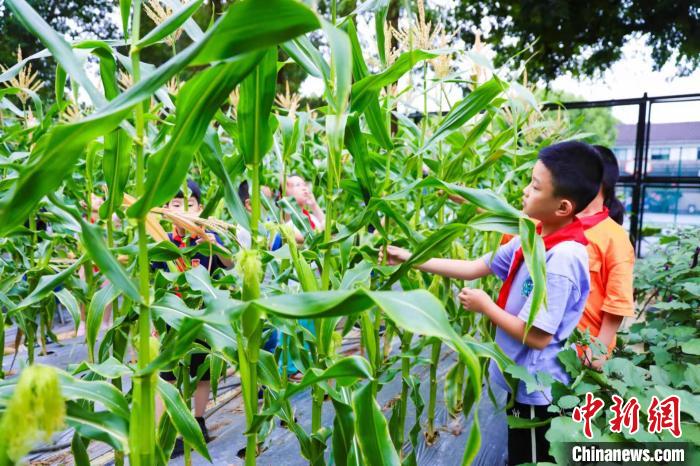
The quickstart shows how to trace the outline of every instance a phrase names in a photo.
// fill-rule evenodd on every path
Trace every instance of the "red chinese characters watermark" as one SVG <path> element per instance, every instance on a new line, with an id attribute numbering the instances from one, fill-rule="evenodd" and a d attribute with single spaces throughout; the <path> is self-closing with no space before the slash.
<path id="1" fill-rule="evenodd" d="M 676 439 L 682 436 L 680 409 L 680 398 L 675 395 L 671 395 L 660 401 L 657 396 L 653 396 L 647 411 L 648 421 L 647 432 L 652 433 L 660 433 L 667 429 Z M 619 395 L 612 395 L 613 405 L 609 408 L 613 415 L 608 424 L 612 433 L 621 433 L 623 428 L 627 429 L 631 435 L 639 431 L 639 415 L 641 407 L 639 402 L 634 396 L 626 402 Z M 577 422 L 583 422 L 583 433 L 587 438 L 592 439 L 592 420 L 605 404 L 603 400 L 595 397 L 590 391 L 586 396 L 584 406 L 575 407 L 572 414 L 572 419 Z"/>
<path id="2" fill-rule="evenodd" d="M 609 422 L 610 430 L 616 433 L 620 433 L 623 427 L 627 428 L 630 434 L 633 434 L 637 432 L 639 428 L 639 415 L 640 405 L 637 399 L 633 397 L 625 403 L 623 399 L 617 395 L 613 395 L 612 398 L 614 403 L 610 410 L 614 413 L 614 417 Z"/>
<path id="3" fill-rule="evenodd" d="M 651 433 L 659 433 L 666 429 L 676 438 L 681 437 L 680 414 L 680 398 L 675 395 L 671 395 L 660 401 L 657 396 L 653 396 L 651 403 L 647 412 L 649 422 L 648 431 Z"/>
<path id="4" fill-rule="evenodd" d="M 588 392 L 586 395 L 586 401 L 583 407 L 577 407 L 574 409 L 572 417 L 575 422 L 584 422 L 584 435 L 590 439 L 593 437 L 592 432 L 591 421 L 595 416 L 604 406 L 604 401 L 598 398 L 594 397 L 592 393 Z"/>

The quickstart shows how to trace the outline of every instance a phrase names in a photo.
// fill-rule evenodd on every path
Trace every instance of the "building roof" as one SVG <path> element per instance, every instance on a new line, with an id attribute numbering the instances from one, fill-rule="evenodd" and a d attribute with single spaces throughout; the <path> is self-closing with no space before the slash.
<path id="1" fill-rule="evenodd" d="M 659 143 L 700 142 L 700 121 L 695 122 L 665 123 L 650 124 L 649 145 L 656 145 Z M 617 124 L 618 135 L 616 145 L 621 146 L 634 145 L 636 140 L 637 124 Z"/>

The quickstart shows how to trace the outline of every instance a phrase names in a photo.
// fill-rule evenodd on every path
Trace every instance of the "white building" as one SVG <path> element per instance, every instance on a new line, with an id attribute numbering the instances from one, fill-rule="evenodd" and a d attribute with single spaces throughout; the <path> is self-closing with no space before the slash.
<path id="1" fill-rule="evenodd" d="M 652 176 L 670 177 L 679 176 L 689 177 L 700 176 L 700 122 L 694 122 L 651 124 L 649 139 L 649 147 L 647 165 L 647 175 Z M 633 173 L 637 127 L 637 124 L 617 124 L 618 136 L 614 151 L 620 161 L 621 175 L 629 175 Z"/>

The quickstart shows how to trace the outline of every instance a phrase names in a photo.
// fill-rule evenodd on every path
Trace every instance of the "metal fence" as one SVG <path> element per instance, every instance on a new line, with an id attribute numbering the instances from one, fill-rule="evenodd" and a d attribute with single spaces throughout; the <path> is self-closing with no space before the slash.
<path id="1" fill-rule="evenodd" d="M 652 109 L 654 105 L 696 102 L 700 105 L 700 94 L 693 94 L 650 97 L 646 94 L 639 98 L 578 102 L 570 102 L 544 105 L 543 110 L 612 108 L 618 106 L 638 106 L 635 139 L 634 140 L 634 158 L 630 161 L 631 174 L 621 170 L 619 186 L 622 190 L 631 190 L 631 199 L 627 204 L 629 219 L 628 229 L 637 254 L 642 254 L 645 222 L 645 214 L 665 212 L 672 216 L 665 223 L 663 217 L 654 223 L 667 226 L 676 225 L 680 211 L 684 216 L 692 216 L 689 224 L 700 224 L 700 216 L 695 217 L 700 208 L 700 134 L 686 134 L 690 145 L 696 139 L 695 160 L 680 157 L 676 160 L 668 160 L 668 153 L 654 154 L 650 153 L 652 131 L 655 124 L 652 120 Z M 695 120 L 700 129 L 700 111 L 690 118 Z M 683 203 L 683 195 L 692 199 Z M 655 168 L 652 173 L 652 162 Z M 688 149 L 693 150 L 692 144 Z"/>

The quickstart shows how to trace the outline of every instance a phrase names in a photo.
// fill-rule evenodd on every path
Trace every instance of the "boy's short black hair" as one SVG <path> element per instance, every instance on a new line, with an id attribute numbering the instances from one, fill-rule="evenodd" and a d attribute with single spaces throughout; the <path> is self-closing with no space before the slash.
<path id="1" fill-rule="evenodd" d="M 546 147 L 539 152 L 538 158 L 551 173 L 554 187 L 554 195 L 570 200 L 574 205 L 574 214 L 581 212 L 596 196 L 599 192 L 603 176 L 603 165 L 600 155 L 590 144 L 574 141 L 568 141 Z"/>
<path id="2" fill-rule="evenodd" d="M 243 180 L 239 185 L 238 190 L 238 195 L 242 203 L 243 203 L 250 198 L 249 186 L 247 180 Z"/>
<path id="3" fill-rule="evenodd" d="M 189 197 L 194 197 L 200 205 L 202 204 L 201 199 L 201 191 L 199 185 L 194 181 L 188 178 L 187 183 Z M 179 190 L 174 198 L 179 198 L 184 200 L 184 195 L 182 191 L 183 190 Z"/>

